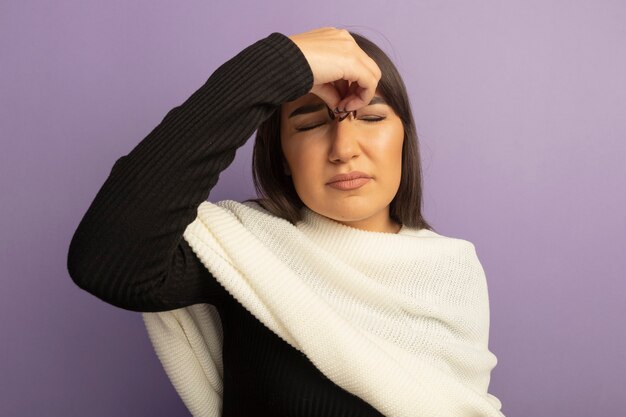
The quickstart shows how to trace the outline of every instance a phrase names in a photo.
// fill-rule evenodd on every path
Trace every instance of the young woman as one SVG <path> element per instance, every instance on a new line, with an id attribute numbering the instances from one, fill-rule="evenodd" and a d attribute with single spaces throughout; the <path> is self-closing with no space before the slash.
<path id="1" fill-rule="evenodd" d="M 498 361 L 488 348 L 489 312 L 486 279 L 472 243 L 436 234 L 423 218 L 420 166 L 417 138 L 405 87 L 394 65 L 378 47 L 361 35 L 330 26 L 290 36 L 275 32 L 249 46 L 218 68 L 183 104 L 174 108 L 129 154 L 118 159 L 75 232 L 68 253 L 68 270 L 75 284 L 108 303 L 143 314 L 150 339 L 170 379 L 193 416 L 502 416 L 500 400 L 487 392 L 491 371 Z M 228 200 L 212 203 L 206 200 L 218 177 L 256 129 L 253 163 L 254 183 L 260 198 L 239 202 Z"/>

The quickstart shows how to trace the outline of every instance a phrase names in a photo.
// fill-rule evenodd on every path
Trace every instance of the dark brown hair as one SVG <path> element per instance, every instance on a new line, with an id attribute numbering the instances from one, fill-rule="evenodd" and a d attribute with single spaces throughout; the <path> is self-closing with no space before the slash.
<path id="1" fill-rule="evenodd" d="M 408 227 L 433 230 L 422 216 L 422 176 L 417 134 L 405 85 L 393 62 L 378 46 L 364 36 L 350 31 L 351 35 L 361 49 L 377 63 L 382 73 L 377 88 L 402 121 L 404 129 L 404 140 L 402 150 L 402 160 L 401 179 L 398 191 L 390 204 L 390 218 Z M 280 140 L 281 110 L 279 106 L 273 114 L 258 127 L 254 145 L 252 167 L 253 179 L 258 198 L 245 200 L 256 202 L 269 212 L 294 224 L 302 219 L 300 210 L 304 204 L 298 196 L 290 176 L 284 174 L 283 156 Z"/>

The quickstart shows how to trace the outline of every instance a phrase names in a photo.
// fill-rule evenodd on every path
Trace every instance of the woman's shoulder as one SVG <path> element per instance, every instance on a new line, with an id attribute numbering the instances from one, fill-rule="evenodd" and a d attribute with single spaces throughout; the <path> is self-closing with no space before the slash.
<path id="1" fill-rule="evenodd" d="M 247 227 L 252 223 L 261 222 L 264 224 L 274 224 L 277 222 L 286 222 L 286 220 L 278 217 L 263 206 L 261 199 L 250 199 L 242 201 L 238 201 L 230 199 L 226 199 L 213 202 L 207 200 L 201 204 L 198 209 L 198 216 L 207 219 L 235 219 Z"/>
<path id="2" fill-rule="evenodd" d="M 408 227 L 404 226 L 401 230 L 400 234 L 413 235 L 411 236 L 422 237 L 445 237 L 440 235 L 432 230 L 426 228 L 422 228 Z"/>
<path id="3" fill-rule="evenodd" d="M 209 204 L 212 204 L 226 210 L 233 212 L 247 212 L 262 213 L 268 215 L 273 215 L 264 207 L 262 199 L 251 199 L 240 201 L 229 199 L 220 200 Z"/>
<path id="4" fill-rule="evenodd" d="M 206 200 L 200 204 L 200 206 L 209 207 L 218 207 L 226 210 L 245 209 L 245 208 L 252 209 L 258 211 L 267 211 L 262 204 L 262 200 L 258 199 L 251 199 L 242 201 L 238 201 L 230 199 L 222 199 L 224 200 L 212 201 Z"/>
<path id="5" fill-rule="evenodd" d="M 403 228 L 401 234 L 409 235 L 422 238 L 434 239 L 441 243 L 452 248 L 462 248 L 466 250 L 475 251 L 475 245 L 469 240 L 461 238 L 442 234 L 427 228 L 416 229 L 418 228 Z"/>

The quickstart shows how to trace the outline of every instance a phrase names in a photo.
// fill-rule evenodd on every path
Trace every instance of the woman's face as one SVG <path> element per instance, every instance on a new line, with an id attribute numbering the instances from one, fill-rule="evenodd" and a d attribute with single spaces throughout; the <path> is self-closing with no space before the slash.
<path id="1" fill-rule="evenodd" d="M 340 122 L 332 119 L 326 103 L 315 94 L 310 93 L 290 102 L 283 103 L 281 107 L 281 147 L 285 158 L 286 172 L 291 174 L 295 189 L 303 203 L 315 212 L 349 226 L 370 231 L 397 233 L 401 226 L 389 219 L 389 205 L 395 196 L 400 184 L 404 130 L 401 120 L 386 102 L 378 90 L 371 104 L 359 109 Z M 333 176 L 359 170 L 372 178 L 358 188 L 344 190 L 332 187 L 328 183 Z"/>

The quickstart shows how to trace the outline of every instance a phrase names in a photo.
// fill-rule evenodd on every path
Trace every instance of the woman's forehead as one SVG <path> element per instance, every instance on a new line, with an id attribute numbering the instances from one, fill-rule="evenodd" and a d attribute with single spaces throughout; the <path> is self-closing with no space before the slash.
<path id="1" fill-rule="evenodd" d="M 283 108 L 287 109 L 294 108 L 302 104 L 323 101 L 320 97 L 315 94 L 310 92 L 310 93 L 303 95 L 292 101 L 282 103 Z"/>
<path id="2" fill-rule="evenodd" d="M 282 103 L 281 108 L 283 112 L 290 112 L 294 110 L 303 105 L 311 104 L 315 104 L 324 102 L 322 98 L 311 92 L 310 92 L 292 101 Z M 379 88 L 376 89 L 375 95 L 372 101 L 370 101 L 370 104 L 382 103 L 386 103 L 385 99 Z"/>

